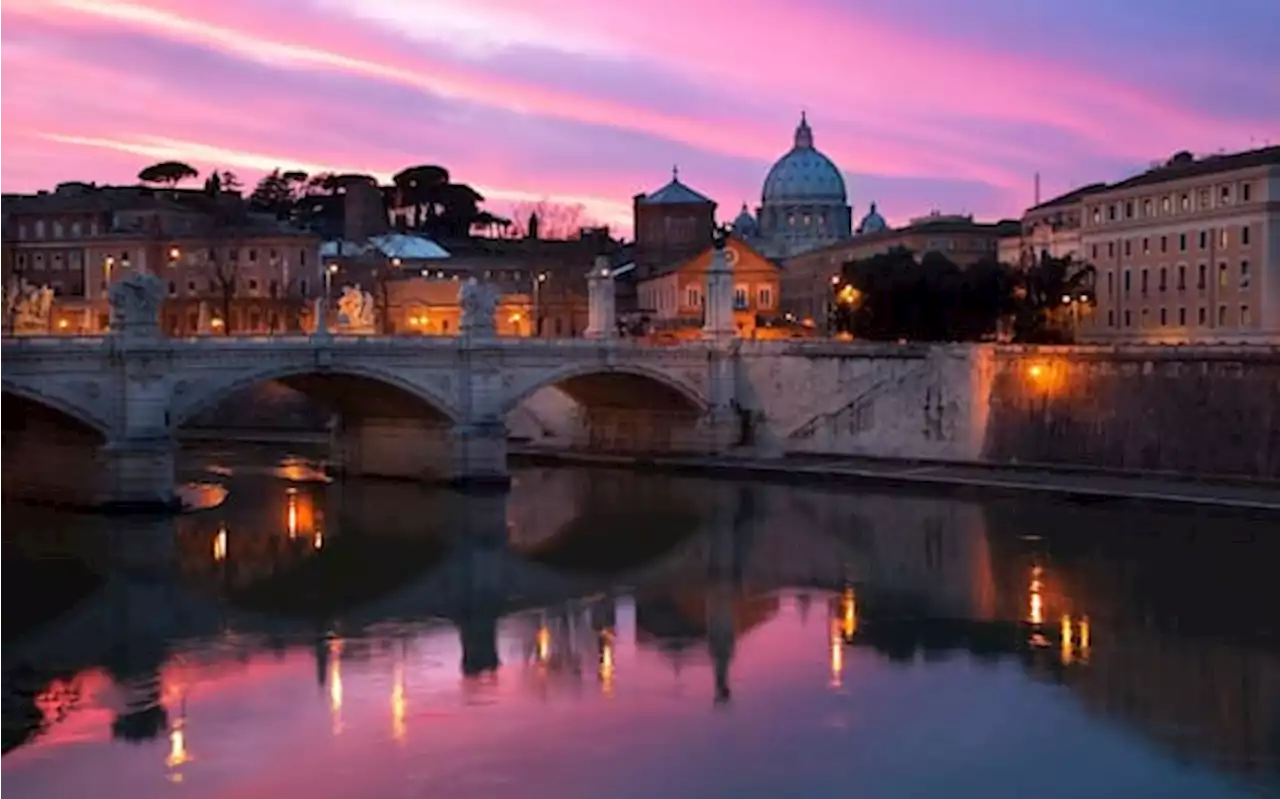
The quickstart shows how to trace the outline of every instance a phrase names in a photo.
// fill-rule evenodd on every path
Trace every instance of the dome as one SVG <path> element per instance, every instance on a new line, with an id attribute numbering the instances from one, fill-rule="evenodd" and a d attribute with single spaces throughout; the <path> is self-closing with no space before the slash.
<path id="1" fill-rule="evenodd" d="M 802 119 L 796 130 L 794 147 L 773 165 L 767 176 L 763 188 L 763 200 L 765 204 L 829 202 L 843 205 L 846 201 L 846 186 L 840 171 L 831 160 L 814 148 L 812 131 L 803 114 Z"/>
<path id="2" fill-rule="evenodd" d="M 858 234 L 866 234 L 879 232 L 887 229 L 887 224 L 883 216 L 878 213 L 876 203 L 872 201 L 868 212 L 859 223 L 857 230 Z"/>
<path id="3" fill-rule="evenodd" d="M 733 232 L 739 236 L 748 237 L 754 236 L 757 231 L 757 223 L 754 217 L 750 213 L 746 204 L 744 203 L 739 214 L 734 220 L 732 224 Z"/>

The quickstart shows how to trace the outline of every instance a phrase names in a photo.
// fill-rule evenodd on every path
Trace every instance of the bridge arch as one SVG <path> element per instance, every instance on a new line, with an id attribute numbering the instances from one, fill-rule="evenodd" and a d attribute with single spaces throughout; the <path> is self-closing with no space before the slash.
<path id="1" fill-rule="evenodd" d="M 558 388 L 581 405 L 622 407 L 640 410 L 676 410 L 702 414 L 711 404 L 701 391 L 684 380 L 660 369 L 641 365 L 574 364 L 553 370 L 519 387 L 505 399 L 500 413 L 508 414 L 532 395 L 545 388 Z"/>
<path id="2" fill-rule="evenodd" d="M 44 419 L 65 423 L 74 431 L 93 433 L 105 440 L 111 436 L 112 426 L 108 422 L 81 405 L 12 381 L 4 380 L 1 385 L 3 394 L 4 416 L 7 430 L 13 422 L 22 420 L 25 416 L 24 411 L 39 409 L 46 412 Z"/>
<path id="3" fill-rule="evenodd" d="M 175 429 L 189 422 L 201 413 L 221 405 L 236 395 L 262 383 L 278 381 L 310 397 L 338 406 L 339 411 L 365 415 L 402 416 L 421 415 L 423 411 L 441 422 L 453 424 L 459 421 L 460 415 L 452 403 L 430 388 L 387 370 L 347 364 L 323 368 L 309 364 L 263 369 L 239 375 L 188 400 L 177 396 L 171 409 L 170 426 Z"/>

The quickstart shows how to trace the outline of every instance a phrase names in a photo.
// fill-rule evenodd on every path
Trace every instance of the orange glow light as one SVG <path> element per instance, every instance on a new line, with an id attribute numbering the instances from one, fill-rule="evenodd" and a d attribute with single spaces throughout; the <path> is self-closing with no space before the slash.
<path id="1" fill-rule="evenodd" d="M 287 531 L 290 539 L 296 538 L 298 529 L 298 510 L 296 489 L 290 488 L 287 494 Z"/>
<path id="2" fill-rule="evenodd" d="M 227 556 L 228 546 L 228 534 L 224 525 L 219 530 L 214 539 L 213 546 L 213 557 L 215 561 L 220 562 L 225 560 Z"/>
<path id="3" fill-rule="evenodd" d="M 536 634 L 536 651 L 538 660 L 545 663 L 549 657 L 550 640 L 551 636 L 550 631 L 545 625 L 541 625 Z"/>

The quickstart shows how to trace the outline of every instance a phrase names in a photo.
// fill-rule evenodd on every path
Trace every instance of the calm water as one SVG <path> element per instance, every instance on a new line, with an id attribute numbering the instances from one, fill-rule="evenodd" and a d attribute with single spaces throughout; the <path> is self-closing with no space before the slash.
<path id="1" fill-rule="evenodd" d="M 16 797 L 280 796 L 859 797 L 1216 797 L 1280 795 L 1280 527 L 1272 520 L 1021 501 L 985 502 L 571 470 L 520 470 L 510 497 L 467 497 L 401 484 L 326 484 L 305 461 L 243 451 L 200 455 L 192 474 L 229 485 L 232 498 L 221 508 L 172 520 L 128 523 L 4 507 L 4 782 Z"/>

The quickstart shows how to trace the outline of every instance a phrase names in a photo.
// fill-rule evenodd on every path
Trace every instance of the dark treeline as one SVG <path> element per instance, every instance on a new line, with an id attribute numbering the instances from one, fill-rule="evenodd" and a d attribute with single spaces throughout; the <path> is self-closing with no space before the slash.
<path id="1" fill-rule="evenodd" d="M 1092 306 L 1093 267 L 1044 255 L 1039 262 L 1024 271 L 987 259 L 963 268 L 940 253 L 931 252 L 918 259 L 907 249 L 897 249 L 844 265 L 841 281 L 832 288 L 836 295 L 834 329 L 866 340 L 973 341 L 995 338 L 1003 327 L 1014 341 L 1048 343 L 1069 341 L 1073 337 L 1072 312 Z"/>

